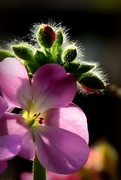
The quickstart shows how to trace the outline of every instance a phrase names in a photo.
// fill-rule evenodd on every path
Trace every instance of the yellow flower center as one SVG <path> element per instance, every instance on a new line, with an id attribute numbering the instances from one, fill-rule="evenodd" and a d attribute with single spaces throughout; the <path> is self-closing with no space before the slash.
<path id="1" fill-rule="evenodd" d="M 33 101 L 30 101 L 29 105 L 30 103 L 30 110 L 29 111 L 25 110 L 23 110 L 23 114 L 22 115 L 23 117 L 26 121 L 29 126 L 31 126 L 36 123 L 43 124 L 43 116 L 42 118 L 41 113 L 35 114 L 37 113 L 33 113 L 35 112 L 34 109 L 34 105 Z"/>

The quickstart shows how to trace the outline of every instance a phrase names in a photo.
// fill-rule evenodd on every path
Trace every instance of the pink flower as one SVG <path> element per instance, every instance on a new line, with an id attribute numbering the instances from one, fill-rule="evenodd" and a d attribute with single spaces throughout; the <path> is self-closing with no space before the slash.
<path id="1" fill-rule="evenodd" d="M 47 174 L 46 179 L 49 180 L 81 180 L 81 175 L 80 174 L 76 172 L 76 173 L 66 175 L 60 174 L 56 174 L 52 172 L 48 171 L 47 170 Z M 32 180 L 33 178 L 33 173 L 29 172 L 22 172 L 20 175 L 20 180 Z"/>
<path id="2" fill-rule="evenodd" d="M 49 171 L 47 173 L 47 180 L 81 180 L 81 175 L 80 174 L 76 172 L 72 174 L 65 175 L 61 174 L 57 174 Z"/>
<path id="3" fill-rule="evenodd" d="M 2 173 L 7 167 L 7 163 L 6 161 L 11 159 L 18 154 L 21 148 L 21 137 L 17 135 L 14 134 L 8 135 L 7 131 L 5 134 L 1 135 L 1 132 L 0 135 L 0 173 Z M 11 114 L 6 112 L 4 112 L 8 109 L 8 105 L 6 101 L 0 96 L 0 128 L 2 132 L 2 129 L 1 122 L 5 120 L 3 119 L 7 116 L 6 115 L 10 117 L 8 118 L 12 118 Z"/>
<path id="4" fill-rule="evenodd" d="M 84 113 L 79 107 L 72 103 L 71 103 L 74 98 L 76 91 L 76 82 L 74 74 L 70 74 L 65 71 L 60 65 L 51 63 L 52 64 L 47 64 L 39 68 L 35 73 L 30 82 L 26 69 L 22 63 L 18 60 L 13 58 L 7 58 L 0 63 L 0 83 L 1 92 L 5 99 L 13 106 L 24 109 L 21 116 L 17 119 L 8 120 L 6 117 L 2 123 L 3 131 L 5 131 L 4 127 L 7 123 L 7 129 L 10 134 L 17 134 L 22 136 L 22 148 L 20 152 L 19 151 L 19 156 L 28 159 L 34 159 L 35 155 L 36 154 L 41 164 L 47 169 L 56 173 L 68 174 L 74 172 L 78 170 L 85 164 L 87 160 L 89 155 L 87 122 L 86 117 Z M 24 128 L 19 128 L 22 124 Z"/>

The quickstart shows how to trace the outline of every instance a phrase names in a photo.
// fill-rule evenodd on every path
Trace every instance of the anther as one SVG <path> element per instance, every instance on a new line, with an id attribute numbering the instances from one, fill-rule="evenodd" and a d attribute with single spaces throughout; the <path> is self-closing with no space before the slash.
<path id="1" fill-rule="evenodd" d="M 39 120 L 39 123 L 42 124 L 43 124 L 43 120 L 42 116 Z"/>

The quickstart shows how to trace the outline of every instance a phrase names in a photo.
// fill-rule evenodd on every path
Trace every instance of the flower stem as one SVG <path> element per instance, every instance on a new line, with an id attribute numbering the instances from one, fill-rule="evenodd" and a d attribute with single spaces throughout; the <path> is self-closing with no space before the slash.
<path id="1" fill-rule="evenodd" d="M 37 157 L 35 157 L 33 164 L 33 180 L 42 180 L 40 179 L 45 180 L 46 180 L 46 170 L 40 163 Z"/>

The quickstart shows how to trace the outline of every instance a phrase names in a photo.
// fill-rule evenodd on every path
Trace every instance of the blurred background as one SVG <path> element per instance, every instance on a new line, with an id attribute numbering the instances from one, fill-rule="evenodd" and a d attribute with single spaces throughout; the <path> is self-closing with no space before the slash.
<path id="1" fill-rule="evenodd" d="M 90 61 L 99 62 L 101 68 L 103 69 L 104 73 L 108 75 L 109 85 L 105 93 L 98 95 L 89 95 L 85 97 L 81 94 L 77 94 L 74 101 L 76 103 L 83 109 L 87 116 L 90 138 L 90 147 L 94 143 L 101 139 L 106 139 L 116 150 L 118 154 L 118 159 L 119 163 L 118 168 L 118 173 L 121 178 L 121 1 L 119 0 L 60 0 L 32 0 L 0 0 L 0 47 L 3 48 L 12 40 L 25 37 L 26 35 L 30 33 L 30 30 L 35 23 L 46 23 L 51 20 L 57 23 L 61 23 L 64 27 L 66 26 L 68 30 L 69 35 L 73 41 L 77 41 L 81 44 L 84 50 L 84 59 Z M 24 162 L 23 167 L 17 166 L 22 169 L 28 170 L 28 162 Z M 18 161 L 20 165 L 23 161 L 19 159 Z"/>

